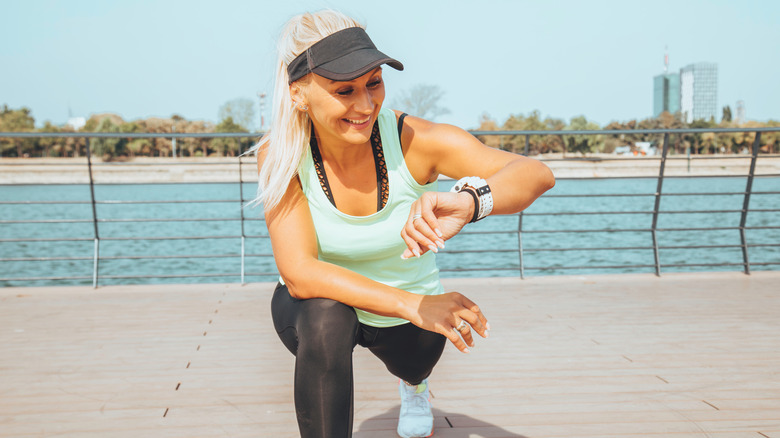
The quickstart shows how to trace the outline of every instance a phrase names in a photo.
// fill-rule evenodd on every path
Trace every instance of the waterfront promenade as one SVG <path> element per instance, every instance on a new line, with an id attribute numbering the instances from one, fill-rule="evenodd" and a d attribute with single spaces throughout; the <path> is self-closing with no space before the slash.
<path id="1" fill-rule="evenodd" d="M 780 272 L 710 273 L 561 276 L 554 277 L 445 279 L 445 288 L 462 291 L 480 304 L 493 325 L 490 340 L 479 339 L 471 354 L 463 355 L 449 345 L 431 379 L 437 437 L 657 437 L 780 438 Z M 291 385 L 294 360 L 277 339 L 268 314 L 273 283 L 244 284 L 21 288 L 0 288 L 0 437 L 297 437 Z M 393 437 L 398 409 L 397 382 L 367 350 L 356 348 L 355 437 Z"/>

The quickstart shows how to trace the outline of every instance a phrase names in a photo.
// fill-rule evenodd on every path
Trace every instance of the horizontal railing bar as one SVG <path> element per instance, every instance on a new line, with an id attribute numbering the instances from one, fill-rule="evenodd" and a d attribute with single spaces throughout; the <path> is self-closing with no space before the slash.
<path id="1" fill-rule="evenodd" d="M 77 276 L 75 277 L 18 277 L 4 278 L 0 278 L 0 281 L 51 281 L 74 280 L 92 280 L 92 276 Z"/>
<path id="2" fill-rule="evenodd" d="M 173 259 L 199 259 L 222 258 L 239 258 L 242 254 L 214 254 L 212 255 L 165 255 L 151 256 L 147 255 L 137 256 L 101 256 L 101 260 L 150 260 Z M 20 258 L 0 258 L 0 262 L 13 262 L 66 261 L 89 260 L 93 260 L 93 257 L 24 257 Z M 245 254 L 244 257 L 273 257 L 273 254 Z"/>
<path id="3" fill-rule="evenodd" d="M 608 265 L 600 266 L 596 265 L 590 266 L 570 266 L 548 267 L 531 267 L 525 266 L 524 269 L 531 270 L 555 270 L 559 269 L 563 270 L 586 269 L 614 269 L 637 268 L 655 268 L 655 265 L 649 264 L 640 264 L 636 265 Z"/>
<path id="4" fill-rule="evenodd" d="M 542 198 L 581 198 L 604 197 L 654 197 L 655 193 L 646 193 L 632 194 L 628 193 L 610 194 L 588 194 L 583 193 L 579 194 L 544 194 Z M 672 192 L 663 194 L 664 197 L 669 196 L 744 196 L 747 192 L 701 192 L 679 193 Z M 753 191 L 750 195 L 773 195 L 780 194 L 780 191 L 766 191 L 762 192 L 758 191 Z"/>
<path id="5" fill-rule="evenodd" d="M 105 276 L 101 275 L 101 279 L 136 279 L 159 278 L 187 278 L 230 277 L 234 276 L 239 277 L 240 273 L 234 274 L 203 274 L 181 275 L 157 275 L 135 276 Z M 0 278 L 0 281 L 51 281 L 74 280 L 92 280 L 91 276 L 77 277 L 27 277 L 5 278 Z M 272 276 L 278 276 L 280 273 L 245 273 L 245 276 L 257 277 Z"/>
<path id="6" fill-rule="evenodd" d="M 740 248 L 743 246 L 740 244 L 732 244 L 728 245 L 725 244 L 721 245 L 687 245 L 665 246 L 659 246 L 659 249 L 705 249 L 726 248 Z M 777 245 L 780 246 L 780 244 Z"/>
<path id="7" fill-rule="evenodd" d="M 683 264 L 661 264 L 661 267 L 703 267 L 724 266 L 743 266 L 746 264 L 743 262 L 739 262 L 735 263 L 733 262 L 729 263 L 728 261 L 723 263 L 709 263 L 687 264 L 689 263 Z M 751 265 L 755 264 L 751 262 Z"/>
<path id="8" fill-rule="evenodd" d="M 535 135 L 547 136 L 552 135 L 614 135 L 637 134 L 663 134 L 714 133 L 742 133 L 765 132 L 780 132 L 780 127 L 755 127 L 751 128 L 697 128 L 675 129 L 642 129 L 620 130 L 518 130 L 484 131 L 476 130 L 468 131 L 474 136 L 512 136 Z M 266 132 L 240 133 L 124 133 L 90 132 L 0 132 L 0 137 L 7 138 L 130 138 L 239 138 L 262 137 Z"/>
<path id="9" fill-rule="evenodd" d="M 738 178 L 747 178 L 747 175 L 741 174 L 692 174 L 688 175 L 665 175 L 664 179 L 704 179 L 727 178 L 731 179 Z M 653 179 L 655 178 L 639 175 L 634 176 L 619 176 L 599 177 L 587 176 L 565 177 L 556 177 L 556 180 L 569 180 L 573 181 L 586 180 L 617 180 L 626 179 L 630 180 L 637 179 Z M 753 178 L 771 178 L 780 177 L 780 173 L 756 173 Z M 547 160 L 540 160 L 544 162 Z"/>
<path id="10" fill-rule="evenodd" d="M 0 262 L 12 261 L 13 262 L 43 261 L 63 261 L 86 260 L 92 260 L 92 257 L 25 257 L 21 258 L 0 258 Z"/>
<path id="11" fill-rule="evenodd" d="M 183 274 L 139 275 L 135 276 L 127 275 L 107 275 L 101 274 L 101 279 L 130 279 L 153 278 L 198 278 L 221 277 L 239 277 L 241 273 L 216 273 L 212 274 Z"/>
<path id="12" fill-rule="evenodd" d="M 238 217 L 236 218 L 141 218 L 119 219 L 97 219 L 97 222 L 102 223 L 137 223 L 160 222 L 215 222 L 213 221 L 222 222 L 241 221 L 243 218 Z"/>
<path id="13" fill-rule="evenodd" d="M 194 204 L 217 203 L 235 203 L 249 201 L 247 200 L 232 199 L 224 200 L 170 200 L 148 201 L 95 201 L 95 205 L 126 205 L 149 204 Z M 83 201 L 0 201 L 0 205 L 53 205 L 57 204 L 78 205 L 91 205 L 91 201 L 87 200 Z"/>
<path id="14" fill-rule="evenodd" d="M 524 248 L 523 251 L 526 252 L 552 252 L 575 251 L 590 251 L 613 250 L 651 250 L 654 248 L 651 246 L 645 247 L 640 246 L 636 247 L 582 247 L 560 248 Z"/>
<path id="15" fill-rule="evenodd" d="M 217 273 L 213 274 L 180 274 L 172 275 L 174 274 L 162 275 L 140 275 L 134 276 L 112 275 L 101 275 L 101 279 L 135 279 L 158 278 L 213 278 L 236 277 L 240 277 L 241 273 Z M 278 276 L 278 273 L 259 273 L 253 274 L 249 273 L 245 273 L 245 276 Z"/>
<path id="16" fill-rule="evenodd" d="M 516 271 L 520 269 L 517 265 L 512 267 L 495 267 L 473 268 L 456 268 L 440 269 L 440 272 L 461 272 L 482 271 L 502 271 L 511 270 Z"/>
<path id="17" fill-rule="evenodd" d="M 92 236 L 87 238 L 22 238 L 4 239 L 0 239 L 0 243 L 10 243 L 33 242 L 62 242 L 87 241 L 92 242 L 95 240 Z"/>
<path id="18" fill-rule="evenodd" d="M 580 215 L 611 215 L 634 214 L 653 214 L 653 211 L 587 211 L 581 212 L 569 211 L 567 212 L 545 212 L 533 213 L 523 212 L 524 216 L 557 216 Z"/>
<path id="19" fill-rule="evenodd" d="M 592 194 L 594 195 L 586 194 L 547 194 L 541 195 L 545 198 L 568 198 L 591 197 L 645 197 L 656 196 L 652 193 L 640 193 L 636 194 L 628 193 L 618 193 L 616 194 Z"/>
<path id="20" fill-rule="evenodd" d="M 550 230 L 523 230 L 522 232 L 523 234 L 530 233 L 584 233 L 599 232 L 603 233 L 622 232 L 648 232 L 653 231 L 648 228 L 646 229 L 564 229 L 560 230 L 556 229 Z M 518 233 L 515 230 L 514 233 Z M 459 233 L 463 235 L 463 232 Z"/>
<path id="21" fill-rule="evenodd" d="M 0 205 L 34 205 L 38 204 L 42 205 L 59 204 L 77 204 L 75 205 L 86 204 L 88 205 L 92 203 L 88 200 L 83 201 L 0 201 Z"/>
<path id="22" fill-rule="evenodd" d="M 213 203 L 231 203 L 242 202 L 237 198 L 235 199 L 200 200 L 126 200 L 96 200 L 94 204 L 101 205 L 106 205 L 149 204 L 190 204 Z"/>
<path id="23" fill-rule="evenodd" d="M 472 250 L 451 250 L 447 249 L 445 250 L 440 250 L 439 255 L 453 254 L 470 253 L 516 253 L 520 251 L 517 249 L 486 249 L 482 250 L 478 249 Z"/>
<path id="24" fill-rule="evenodd" d="M 49 219 L 45 220 L 0 220 L 0 224 L 42 224 L 73 223 L 93 223 L 93 220 L 89 219 Z"/>
<path id="25" fill-rule="evenodd" d="M 98 132 L 0 132 L 0 138 L 128 138 L 126 139 L 135 138 L 235 138 L 244 139 L 252 137 L 262 137 L 265 132 L 249 133 L 120 133 Z M 750 130 L 741 132 L 755 132 L 755 128 Z"/>

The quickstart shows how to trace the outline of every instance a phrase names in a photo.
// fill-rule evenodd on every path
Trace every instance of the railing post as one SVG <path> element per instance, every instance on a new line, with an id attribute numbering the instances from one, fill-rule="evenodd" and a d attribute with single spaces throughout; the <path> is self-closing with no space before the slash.
<path id="1" fill-rule="evenodd" d="M 747 182 L 741 215 L 739 230 L 740 230 L 741 246 L 743 255 L 744 271 L 746 275 L 750 275 L 750 265 L 748 253 L 748 249 L 745 231 L 746 222 L 750 199 L 752 191 L 752 185 L 755 173 L 755 169 L 758 153 L 760 146 L 761 132 L 757 131 L 752 150 L 751 161 Z"/>
<path id="2" fill-rule="evenodd" d="M 518 240 L 519 258 L 520 278 L 524 280 L 524 261 L 523 257 L 524 255 L 523 250 L 522 231 L 523 213 L 522 210 L 519 214 L 518 223 Z"/>
<path id="3" fill-rule="evenodd" d="M 525 136 L 524 155 L 527 156 L 528 156 L 529 152 L 529 137 L 530 137 L 527 133 Z"/>
<path id="4" fill-rule="evenodd" d="M 99 247 L 100 239 L 98 227 L 95 198 L 94 187 L 94 182 L 91 161 L 91 154 L 90 141 L 89 137 L 85 137 L 86 143 L 86 152 L 88 164 L 88 169 L 90 189 L 91 198 L 92 214 L 94 233 L 93 271 L 93 288 L 97 288 L 99 275 Z"/>
<path id="5" fill-rule="evenodd" d="M 661 275 L 660 266 L 660 258 L 658 241 L 657 236 L 657 223 L 659 212 L 665 168 L 665 163 L 668 153 L 668 144 L 669 134 L 667 131 L 664 135 L 661 160 L 659 169 L 659 173 L 655 195 L 655 199 L 653 212 L 652 225 L 651 229 L 654 253 L 655 269 L 657 277 Z"/>
<path id="6" fill-rule="evenodd" d="M 243 286 L 245 283 L 245 243 L 246 239 L 245 230 L 245 223 L 244 206 L 243 185 L 242 162 L 242 156 L 241 147 L 239 141 L 239 154 L 238 158 L 239 168 L 239 192 L 240 196 L 241 234 L 241 256 L 240 260 L 241 264 L 241 268 L 240 281 Z"/>

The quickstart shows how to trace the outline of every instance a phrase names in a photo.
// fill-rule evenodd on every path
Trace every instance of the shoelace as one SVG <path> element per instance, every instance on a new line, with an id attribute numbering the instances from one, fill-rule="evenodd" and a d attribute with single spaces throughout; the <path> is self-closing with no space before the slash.
<path id="1" fill-rule="evenodd" d="M 423 414 L 427 413 L 428 409 L 428 402 L 423 392 L 422 394 L 417 394 L 413 395 L 410 401 L 410 406 L 409 413 L 416 413 Z"/>

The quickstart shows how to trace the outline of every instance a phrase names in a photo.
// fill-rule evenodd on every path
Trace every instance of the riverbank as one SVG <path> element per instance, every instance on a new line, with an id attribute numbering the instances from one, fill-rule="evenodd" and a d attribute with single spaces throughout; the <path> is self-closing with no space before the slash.
<path id="1" fill-rule="evenodd" d="M 136 183 L 239 182 L 257 182 L 256 165 L 252 157 L 242 158 L 239 167 L 239 159 L 234 157 L 182 158 L 160 158 L 140 157 L 129 161 L 113 162 L 104 162 L 98 159 L 92 161 L 93 182 L 101 184 Z M 627 157 L 611 155 L 596 155 L 583 158 L 564 158 L 559 154 L 549 154 L 536 157 L 546 163 L 559 178 L 658 177 L 660 160 L 656 157 Z M 76 158 L 0 158 L 0 184 L 89 184 L 88 164 L 86 157 Z M 701 157 L 672 156 L 667 159 L 665 176 L 716 176 L 747 175 L 749 171 L 750 157 L 746 155 L 718 155 Z M 756 175 L 780 175 L 780 155 L 762 156 L 757 160 Z"/>

